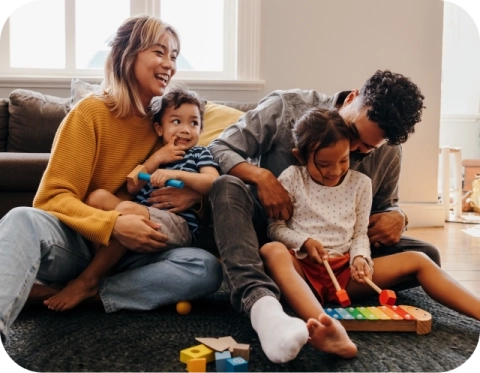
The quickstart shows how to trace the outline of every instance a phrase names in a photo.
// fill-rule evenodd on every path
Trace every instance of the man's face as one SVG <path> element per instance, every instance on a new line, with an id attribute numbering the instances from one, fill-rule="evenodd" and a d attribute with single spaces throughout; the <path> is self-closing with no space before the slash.
<path id="1" fill-rule="evenodd" d="M 350 147 L 351 152 L 356 152 L 364 154 L 367 154 L 386 143 L 385 135 L 383 130 L 381 130 L 377 123 L 370 120 L 367 116 L 368 106 L 360 109 L 357 101 L 358 91 L 353 91 L 346 99 L 344 105 L 340 108 L 339 113 L 347 122 L 352 124 L 358 133 L 358 139 L 351 142 Z"/>

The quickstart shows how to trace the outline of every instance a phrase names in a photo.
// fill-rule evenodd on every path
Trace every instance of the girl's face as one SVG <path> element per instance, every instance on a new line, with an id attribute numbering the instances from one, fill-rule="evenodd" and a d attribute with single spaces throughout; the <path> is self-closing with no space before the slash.
<path id="1" fill-rule="evenodd" d="M 157 44 L 146 50 L 138 53 L 135 61 L 134 70 L 134 75 L 138 84 L 138 88 L 142 102 L 145 108 L 149 106 L 153 97 L 163 95 L 167 86 L 174 75 L 176 71 L 176 61 L 178 53 L 176 41 L 172 34 L 167 31 L 161 37 Z"/>
<path id="2" fill-rule="evenodd" d="M 348 140 L 341 140 L 331 146 L 315 151 L 310 152 L 308 158 L 306 167 L 312 179 L 317 183 L 331 187 L 339 185 L 342 181 L 349 168 L 349 161 L 350 145 Z"/>
<path id="3" fill-rule="evenodd" d="M 170 107 L 166 108 L 160 123 L 162 124 L 154 123 L 158 136 L 163 136 L 163 143 L 167 144 L 173 136 L 176 136 L 175 145 L 179 145 L 183 146 L 187 149 L 189 149 L 196 145 L 198 142 L 201 131 L 201 122 L 200 111 L 197 105 L 193 104 L 185 103 L 178 108 Z"/>

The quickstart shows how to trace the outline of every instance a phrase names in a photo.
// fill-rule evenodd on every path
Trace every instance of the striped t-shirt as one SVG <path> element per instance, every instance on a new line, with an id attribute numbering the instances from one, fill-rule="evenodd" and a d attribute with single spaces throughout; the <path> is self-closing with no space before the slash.
<path id="1" fill-rule="evenodd" d="M 180 170 L 185 171 L 199 173 L 201 168 L 208 166 L 214 167 L 218 170 L 219 168 L 217 163 L 213 159 L 213 157 L 208 149 L 202 146 L 195 146 L 187 151 L 183 159 L 181 160 L 162 165 L 162 169 Z M 177 213 L 177 214 L 185 219 L 189 226 L 192 236 L 193 243 L 200 232 L 198 230 L 199 226 L 199 222 L 197 217 L 192 208 L 185 211 Z M 148 199 L 152 191 L 159 189 L 152 186 L 150 182 L 149 182 L 140 190 L 136 196 L 136 202 L 149 207 L 151 204 L 146 201 Z"/>

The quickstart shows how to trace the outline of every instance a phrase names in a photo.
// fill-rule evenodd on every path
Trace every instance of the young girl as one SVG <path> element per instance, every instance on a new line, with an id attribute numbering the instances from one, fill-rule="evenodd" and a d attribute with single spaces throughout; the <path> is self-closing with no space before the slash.
<path id="1" fill-rule="evenodd" d="M 189 246 L 198 234 L 199 222 L 193 209 L 174 213 L 171 208 L 163 210 L 152 207 L 148 201 L 151 192 L 156 188 L 164 186 L 166 181 L 170 179 L 181 180 L 187 186 L 203 195 L 207 195 L 213 182 L 219 175 L 216 164 L 207 148 L 196 146 L 203 126 L 204 105 L 194 92 L 180 89 L 175 89 L 163 96 L 161 109 L 154 117 L 154 126 L 158 136 L 162 138 L 163 146 L 149 157 L 144 166 L 151 175 L 151 182 L 140 181 L 137 185 L 127 184 L 128 193 L 136 195 L 136 202 L 124 201 L 113 194 L 103 189 L 99 189 L 91 193 L 85 202 L 90 206 L 107 211 L 114 210 L 127 214 L 139 215 L 151 221 L 161 224 L 160 231 L 168 236 L 166 249 Z M 43 302 L 52 310 L 63 311 L 71 308 L 98 292 L 98 283 L 128 250 L 117 241 L 113 241 L 110 245 L 98 248 L 92 261 L 79 277 L 71 281 L 62 291 Z"/>
<path id="2" fill-rule="evenodd" d="M 310 335 L 310 342 L 314 348 L 325 351 L 324 324 L 339 322 L 335 320 L 329 320 L 322 307 L 321 303 L 336 301 L 336 290 L 323 264 L 323 260 L 328 260 L 341 288 L 346 290 L 351 299 L 356 299 L 376 293 L 362 278 L 368 277 L 381 288 L 389 288 L 408 279 L 416 279 L 433 299 L 465 315 L 480 320 L 480 300 L 454 280 L 423 253 L 409 251 L 374 259 L 370 258 L 370 244 L 367 234 L 372 195 L 370 180 L 367 176 L 349 169 L 349 158 L 351 134 L 348 126 L 337 112 L 315 108 L 306 113 L 295 125 L 293 130 L 296 147 L 293 153 L 302 166 L 290 166 L 279 176 L 279 180 L 291 196 L 294 206 L 293 216 L 287 221 L 271 220 L 268 229 L 268 235 L 274 241 L 262 246 L 260 253 L 268 271 L 281 290 L 282 294 L 293 309 L 307 324 Z M 356 345 L 343 342 L 335 352 L 344 357 L 353 357 L 356 353 Z"/>

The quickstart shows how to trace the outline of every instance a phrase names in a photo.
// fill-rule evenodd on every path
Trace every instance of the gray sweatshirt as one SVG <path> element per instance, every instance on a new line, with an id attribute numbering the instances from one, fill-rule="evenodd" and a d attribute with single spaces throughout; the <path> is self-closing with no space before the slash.
<path id="1" fill-rule="evenodd" d="M 313 107 L 322 107 L 330 109 L 338 109 L 342 104 L 348 92 L 339 92 L 332 96 L 328 96 L 312 90 L 292 89 L 294 90 L 279 90 L 273 92 L 261 100 L 256 108 L 247 112 L 234 124 L 225 129 L 217 139 L 213 141 L 208 147 L 223 173 L 228 174 L 231 169 L 238 164 L 246 161 L 269 170 L 277 177 L 288 167 L 298 163 L 291 152 L 294 147 L 292 131 L 294 123 L 309 109 Z M 398 209 L 398 187 L 401 167 L 402 147 L 398 146 L 383 145 L 361 160 L 356 160 L 353 153 L 350 158 L 350 168 L 363 173 L 371 178 L 373 198 L 372 205 L 372 213 Z"/>

